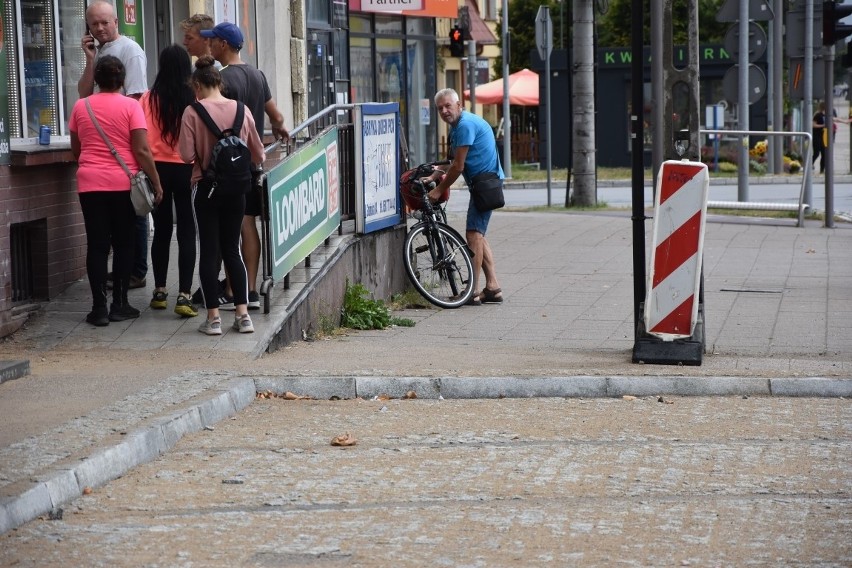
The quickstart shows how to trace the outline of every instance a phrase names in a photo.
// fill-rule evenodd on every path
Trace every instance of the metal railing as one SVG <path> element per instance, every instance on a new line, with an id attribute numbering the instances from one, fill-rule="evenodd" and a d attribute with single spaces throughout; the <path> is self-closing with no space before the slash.
<path id="1" fill-rule="evenodd" d="M 804 131 L 785 132 L 781 131 L 744 131 L 738 130 L 700 129 L 698 135 L 711 134 L 721 136 L 732 136 L 738 138 L 751 135 L 762 136 L 793 137 L 802 137 L 806 139 L 806 154 L 802 166 L 803 175 L 798 204 L 771 202 L 733 201 L 708 201 L 707 208 L 760 210 L 797 211 L 797 226 L 801 227 L 804 222 L 804 211 L 811 206 L 804 202 L 806 189 L 811 173 L 812 143 L 812 134 Z"/>

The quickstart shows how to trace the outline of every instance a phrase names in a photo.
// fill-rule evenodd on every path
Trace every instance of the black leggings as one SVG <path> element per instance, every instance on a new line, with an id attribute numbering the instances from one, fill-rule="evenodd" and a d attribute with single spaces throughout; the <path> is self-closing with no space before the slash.
<path id="1" fill-rule="evenodd" d="M 218 296 L 219 292 L 218 279 L 220 268 L 219 260 L 220 254 L 231 283 L 234 305 L 247 305 L 247 292 L 248 288 L 247 273 L 240 251 L 240 233 L 245 207 L 245 198 L 243 194 L 223 195 L 214 191 L 211 196 L 207 191 L 195 184 L 192 192 L 196 225 L 199 241 L 199 274 L 205 307 L 210 309 L 219 307 Z"/>
<path id="2" fill-rule="evenodd" d="M 95 191 L 78 193 L 84 219 L 87 241 L 86 267 L 93 299 L 93 307 L 105 307 L 107 303 L 106 291 L 108 258 L 111 246 L 113 251 L 113 269 L 114 275 L 113 302 L 120 304 L 126 303 L 129 279 L 134 257 L 134 239 L 136 217 L 128 191 Z"/>
<path id="3" fill-rule="evenodd" d="M 174 223 L 172 201 L 176 215 L 178 253 L 179 291 L 189 294 L 191 290 L 196 258 L 196 235 L 192 207 L 191 182 L 192 164 L 157 162 L 155 163 L 163 189 L 163 200 L 153 212 L 154 226 L 154 234 L 151 247 L 151 255 L 155 284 L 159 288 L 166 286 L 171 241 Z"/>

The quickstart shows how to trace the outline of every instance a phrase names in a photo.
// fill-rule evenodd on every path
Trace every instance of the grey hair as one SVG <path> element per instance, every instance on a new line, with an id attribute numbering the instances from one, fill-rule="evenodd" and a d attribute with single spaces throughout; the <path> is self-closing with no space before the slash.
<path id="1" fill-rule="evenodd" d="M 439 98 L 451 97 L 452 102 L 459 102 L 460 99 L 458 93 L 454 89 L 450 88 L 446 88 L 439 91 L 435 94 L 434 101 L 437 104 Z"/>

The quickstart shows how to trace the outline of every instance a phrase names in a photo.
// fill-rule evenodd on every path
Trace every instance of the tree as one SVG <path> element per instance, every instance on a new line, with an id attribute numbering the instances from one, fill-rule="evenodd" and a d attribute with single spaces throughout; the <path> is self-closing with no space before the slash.
<path id="1" fill-rule="evenodd" d="M 508 5 L 510 45 L 509 70 L 510 74 L 531 66 L 530 52 L 536 50 L 535 39 L 535 20 L 540 6 L 549 6 L 554 35 L 560 34 L 559 30 L 564 30 L 567 47 L 570 25 L 570 10 L 564 9 L 565 23 L 562 22 L 563 10 L 559 0 L 511 0 Z M 495 76 L 499 78 L 503 76 L 503 60 L 502 54 L 495 59 L 494 66 Z M 500 12 L 496 30 L 502 30 L 502 22 L 503 14 Z M 558 45 L 558 38 L 554 38 L 554 46 Z"/>
<path id="2" fill-rule="evenodd" d="M 609 8 L 605 14 L 599 14 L 596 19 L 597 45 L 607 47 L 629 47 L 631 43 L 631 30 L 632 0 L 610 0 Z M 715 17 L 725 0 L 698 0 L 700 44 L 721 43 L 730 24 L 717 22 Z M 672 32 L 674 44 L 684 45 L 688 43 L 688 4 L 684 2 L 674 2 L 672 9 Z M 646 46 L 650 40 L 650 0 L 644 0 L 644 35 Z"/>

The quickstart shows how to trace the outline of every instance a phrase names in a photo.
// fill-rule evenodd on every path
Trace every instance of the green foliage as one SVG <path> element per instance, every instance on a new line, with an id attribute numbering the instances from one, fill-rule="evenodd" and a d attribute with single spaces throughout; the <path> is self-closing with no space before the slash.
<path id="1" fill-rule="evenodd" d="M 389 309 L 383 301 L 374 299 L 366 288 L 360 283 L 351 284 L 347 281 L 342 311 L 341 322 L 342 327 L 362 330 L 375 329 L 385 329 L 392 325 L 410 327 L 414 325 L 413 321 L 408 319 L 392 317 Z"/>
<path id="2" fill-rule="evenodd" d="M 609 0 L 609 10 L 604 15 L 596 14 L 597 45 L 604 47 L 629 47 L 631 42 L 632 0 Z M 726 31 L 731 24 L 717 22 L 715 17 L 725 0 L 698 0 L 698 27 L 700 44 L 719 44 L 723 42 Z M 672 33 L 674 45 L 684 45 L 688 44 L 688 2 L 675 2 L 672 11 Z M 650 0 L 644 0 L 643 16 L 644 22 L 643 27 L 644 45 L 650 45 L 650 27 L 651 21 Z"/>
<path id="3" fill-rule="evenodd" d="M 535 39 L 535 19 L 540 6 L 548 6 L 550 10 L 550 16 L 554 37 L 553 43 L 554 49 L 558 49 L 563 35 L 563 46 L 569 47 L 570 28 L 571 24 L 570 2 L 566 0 L 564 4 L 554 0 L 510 0 L 508 8 L 509 12 L 509 32 L 511 40 L 509 67 L 510 74 L 531 66 L 530 52 L 536 50 Z M 494 66 L 495 77 L 503 77 L 503 61 L 502 54 L 495 59 Z M 498 38 L 502 27 L 502 12 L 498 18 L 497 24 Z M 562 20 L 563 14 L 565 19 L 564 26 Z"/>

